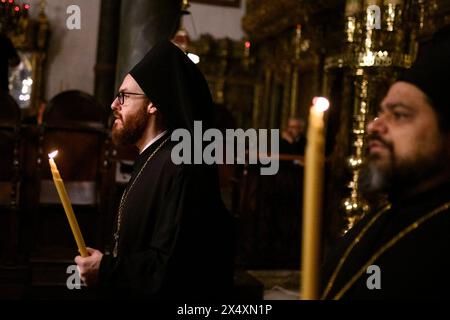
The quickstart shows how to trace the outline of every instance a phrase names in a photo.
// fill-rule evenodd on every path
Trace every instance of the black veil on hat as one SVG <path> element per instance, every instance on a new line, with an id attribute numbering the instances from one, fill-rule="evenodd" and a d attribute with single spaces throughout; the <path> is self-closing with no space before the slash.
<path id="1" fill-rule="evenodd" d="M 188 129 L 192 133 L 195 119 L 202 121 L 203 128 L 210 128 L 212 124 L 214 114 L 212 98 L 206 81 L 199 69 L 187 56 L 181 49 L 168 40 L 164 40 L 157 43 L 134 68 L 130 72 L 131 77 L 132 76 L 163 116 L 165 123 L 169 130 L 180 128 Z"/>
<path id="2" fill-rule="evenodd" d="M 431 101 L 432 105 L 435 110 L 441 117 L 440 121 L 445 127 L 450 129 L 450 102 L 449 98 L 450 88 L 450 25 L 442 28 L 426 41 L 421 44 L 418 56 L 411 68 L 407 70 L 403 76 L 398 80 L 412 83 L 425 93 Z"/>

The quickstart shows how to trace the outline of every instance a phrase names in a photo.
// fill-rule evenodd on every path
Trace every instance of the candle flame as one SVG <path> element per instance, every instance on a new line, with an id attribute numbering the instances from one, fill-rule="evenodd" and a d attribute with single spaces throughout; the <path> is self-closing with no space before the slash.
<path id="1" fill-rule="evenodd" d="M 54 151 L 49 154 L 48 153 L 49 158 L 53 158 L 52 159 L 58 154 L 58 150 L 56 150 Z"/>
<path id="2" fill-rule="evenodd" d="M 329 104 L 330 106 L 329 100 L 323 97 L 315 97 L 313 100 L 313 104 L 315 109 L 320 112 L 322 112 L 326 111 L 329 107 Z"/>

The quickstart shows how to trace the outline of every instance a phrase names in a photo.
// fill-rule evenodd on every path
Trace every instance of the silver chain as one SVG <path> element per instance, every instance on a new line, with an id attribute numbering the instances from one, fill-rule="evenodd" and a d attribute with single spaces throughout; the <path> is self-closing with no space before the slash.
<path id="1" fill-rule="evenodd" d="M 128 189 L 124 190 L 120 201 L 117 218 L 117 224 L 116 231 L 114 234 L 114 243 L 113 256 L 117 258 L 118 252 L 119 236 L 121 228 L 121 224 L 123 215 L 123 207 L 125 203 L 129 193 L 132 189 L 133 188 L 135 183 L 148 163 L 165 143 L 170 139 L 170 135 L 158 146 L 148 158 L 136 176 L 131 185 Z"/>

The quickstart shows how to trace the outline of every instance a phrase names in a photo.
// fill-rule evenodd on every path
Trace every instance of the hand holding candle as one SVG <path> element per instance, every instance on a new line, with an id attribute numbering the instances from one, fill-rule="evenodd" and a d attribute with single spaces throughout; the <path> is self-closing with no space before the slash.
<path id="1" fill-rule="evenodd" d="M 313 105 L 310 111 L 307 135 L 307 142 L 305 158 L 305 166 L 304 187 L 303 210 L 302 254 L 301 273 L 302 299 L 319 299 L 320 240 L 322 195 L 323 187 L 324 152 L 325 148 L 324 127 L 323 115 L 329 106 L 329 101 L 321 97 L 316 97 L 313 101 Z"/>
<path id="2" fill-rule="evenodd" d="M 78 249 L 82 257 L 87 257 L 88 255 L 83 237 L 79 228 L 71 203 L 60 175 L 55 162 L 53 158 L 57 155 L 58 151 L 55 151 L 49 154 L 49 162 L 54 182 L 56 188 L 63 206 L 78 247 Z"/>

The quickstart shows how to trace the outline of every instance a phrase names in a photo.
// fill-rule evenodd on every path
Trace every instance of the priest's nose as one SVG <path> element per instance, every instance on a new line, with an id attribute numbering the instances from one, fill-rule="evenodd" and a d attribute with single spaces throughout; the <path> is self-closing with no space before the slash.
<path id="1" fill-rule="evenodd" d="M 111 110 L 113 110 L 114 111 L 119 109 L 120 108 L 120 104 L 118 100 L 118 97 L 116 97 L 113 101 L 111 105 Z"/>
<path id="2" fill-rule="evenodd" d="M 380 117 L 377 117 L 367 125 L 367 133 L 370 134 L 377 132 L 378 134 L 382 134 L 386 133 L 387 129 L 385 122 L 385 120 Z"/>

